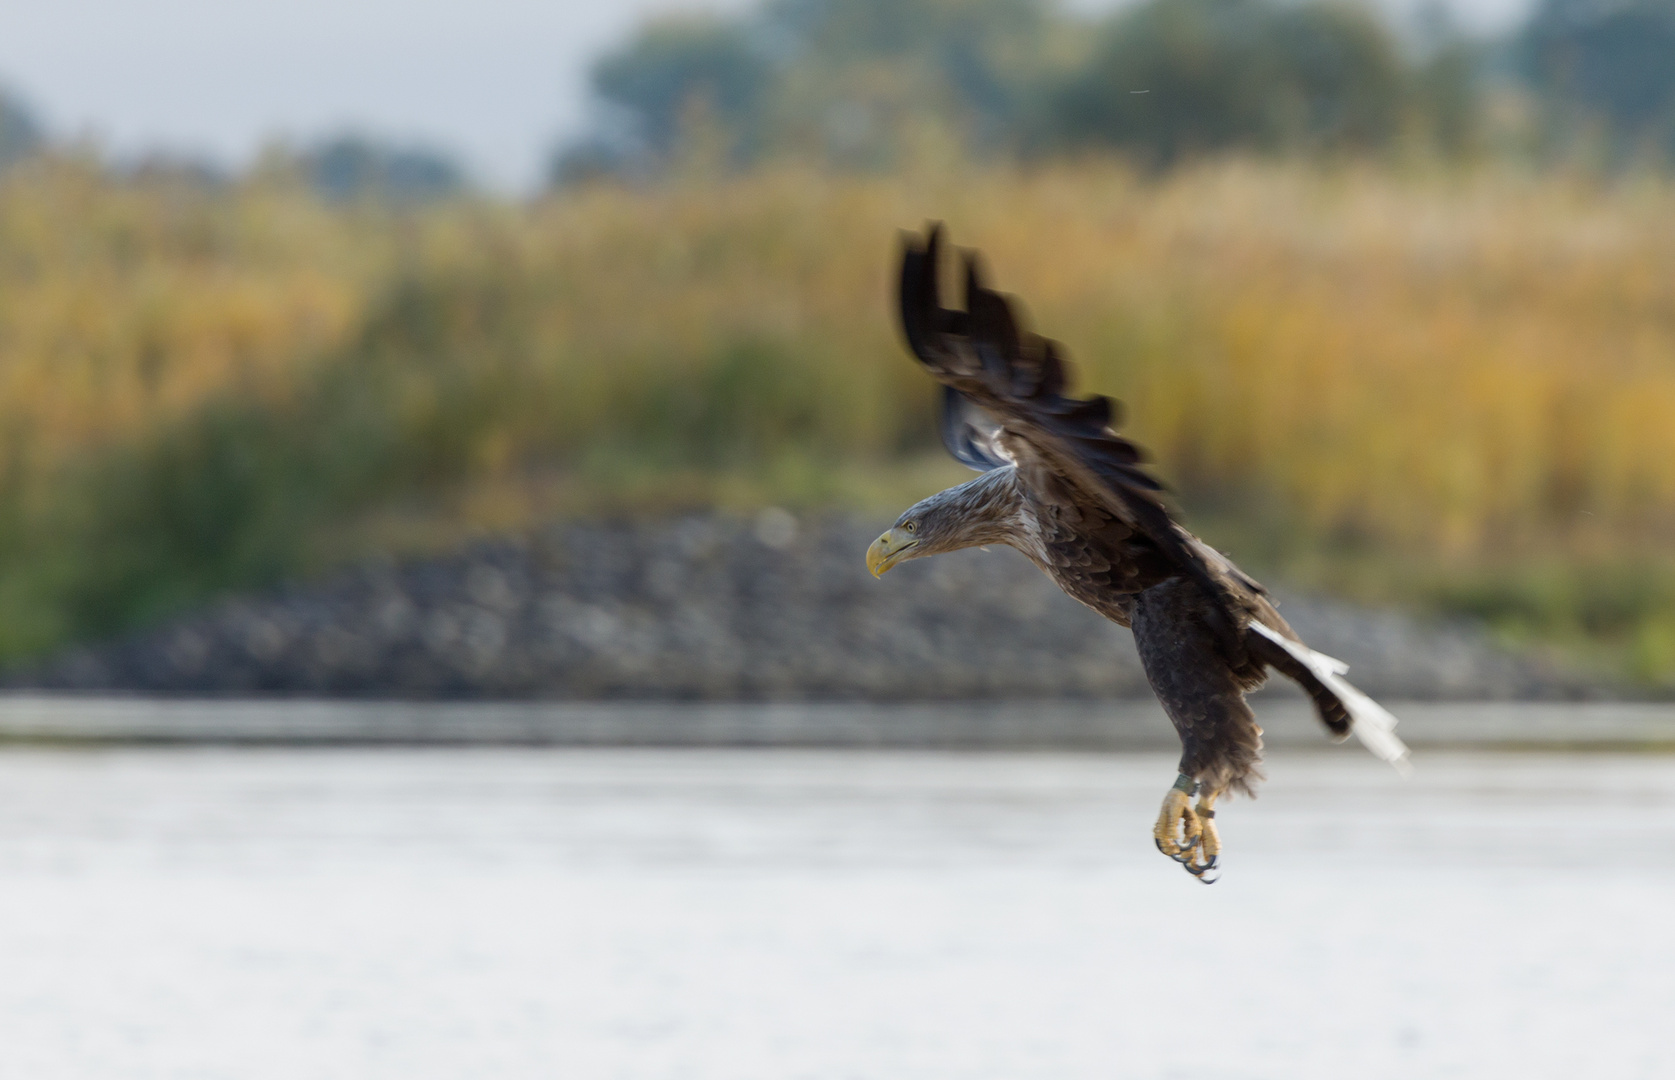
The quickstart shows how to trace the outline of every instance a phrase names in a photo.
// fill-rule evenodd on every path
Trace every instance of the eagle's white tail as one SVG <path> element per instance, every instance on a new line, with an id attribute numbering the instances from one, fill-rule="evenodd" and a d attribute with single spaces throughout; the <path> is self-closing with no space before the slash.
<path id="1" fill-rule="evenodd" d="M 1350 716 L 1353 732 L 1373 754 L 1405 774 L 1410 770 L 1409 749 L 1395 733 L 1397 720 L 1391 713 L 1343 678 L 1349 665 L 1289 639 L 1261 623 L 1253 621 L 1248 627 L 1277 644 L 1301 663 L 1337 696 Z"/>

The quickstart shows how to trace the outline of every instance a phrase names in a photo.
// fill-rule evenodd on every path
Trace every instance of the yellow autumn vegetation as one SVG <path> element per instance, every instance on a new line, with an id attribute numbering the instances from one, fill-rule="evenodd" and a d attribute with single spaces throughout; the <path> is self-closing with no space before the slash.
<path id="1" fill-rule="evenodd" d="M 843 505 L 880 514 L 961 473 L 935 457 L 930 388 L 897 343 L 889 304 L 896 229 L 945 219 L 956 242 L 981 248 L 999 287 L 1022 294 L 1034 328 L 1065 342 L 1086 387 L 1124 400 L 1127 430 L 1151 450 L 1195 525 L 1259 570 L 1354 595 L 1487 616 L 1510 635 L 1563 642 L 1605 664 L 1658 680 L 1675 668 L 1675 182 L 1653 176 L 1609 181 L 1509 171 L 1221 161 L 1151 177 L 1102 161 L 1030 171 L 928 166 L 899 177 L 835 177 L 787 167 L 740 176 L 691 175 L 650 188 L 582 188 L 523 205 L 476 199 L 420 209 L 324 206 L 275 178 L 219 192 L 110 182 L 82 163 L 41 162 L 0 179 L 0 433 L 8 509 L 0 555 L 0 647 L 12 655 L 139 622 L 207 595 L 386 547 L 421 544 L 566 513 L 652 513 L 703 504 Z"/>

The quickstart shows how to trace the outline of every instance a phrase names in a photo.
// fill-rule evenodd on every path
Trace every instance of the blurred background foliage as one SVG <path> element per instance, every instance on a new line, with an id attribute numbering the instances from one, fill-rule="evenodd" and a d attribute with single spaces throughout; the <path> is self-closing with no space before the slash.
<path id="1" fill-rule="evenodd" d="M 788 156 L 845 168 L 887 169 L 911 166 L 928 152 L 990 160 L 1072 156 L 1110 148 L 1149 168 L 1222 151 L 1471 155 L 1488 149 L 1572 163 L 1668 159 L 1675 146 L 1675 7 L 1673 0 L 1543 0 L 1524 27 L 1503 41 L 1474 40 L 1455 28 L 1441 8 L 1423 8 L 1410 26 L 1395 26 L 1369 6 L 1346 0 L 1147 0 L 1090 22 L 1035 0 L 773 0 L 736 18 L 681 16 L 656 21 L 596 65 L 593 84 L 601 106 L 593 134 L 560 150 L 553 169 L 558 181 L 659 174 L 698 152 L 734 167 Z"/>
<path id="2" fill-rule="evenodd" d="M 1547 114 L 1542 134 L 1552 145 L 1571 151 L 1581 150 L 1615 163 L 1636 158 L 1664 164 L 1675 150 L 1675 4 L 1669 0 L 1544 0 L 1514 45 L 1518 64 Z"/>
<path id="3" fill-rule="evenodd" d="M 555 155 L 553 188 L 527 201 L 488 196 L 437 151 L 352 134 L 271 152 L 241 176 L 165 158 L 118 164 L 49 137 L 15 96 L 0 95 L 0 659 L 136 627 L 225 591 L 315 572 L 371 552 L 426 552 L 559 516 L 779 505 L 885 514 L 964 474 L 937 447 L 930 386 L 897 343 L 889 300 L 895 229 L 944 218 L 1082 364 L 1083 386 L 1119 396 L 1197 529 L 1254 569 L 1308 589 L 1485 618 L 1505 635 L 1657 684 L 1675 680 L 1675 229 L 1674 0 L 1549 0 L 1504 41 L 1469 40 L 1435 15 L 1400 28 L 1345 2 L 1154 0 L 1090 21 L 1029 0 L 775 0 L 741 17 L 661 19 L 598 62 L 596 128 Z"/>

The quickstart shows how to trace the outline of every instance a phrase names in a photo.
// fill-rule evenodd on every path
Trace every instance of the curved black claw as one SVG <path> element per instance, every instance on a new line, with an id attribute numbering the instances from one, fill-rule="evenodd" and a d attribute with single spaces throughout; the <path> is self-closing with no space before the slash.
<path id="1" fill-rule="evenodd" d="M 1190 859 L 1192 853 L 1200 843 L 1201 837 L 1193 837 L 1183 843 L 1179 854 L 1171 854 L 1165 850 L 1162 840 L 1154 838 L 1154 842 L 1159 852 L 1188 868 L 1190 873 L 1191 864 Z"/>
<path id="2" fill-rule="evenodd" d="M 1196 865 L 1192 863 L 1183 861 L 1183 865 L 1187 872 L 1206 885 L 1213 884 L 1219 880 L 1219 874 L 1212 877 L 1204 876 L 1217 868 L 1219 856 L 1212 855 L 1203 865 Z"/>

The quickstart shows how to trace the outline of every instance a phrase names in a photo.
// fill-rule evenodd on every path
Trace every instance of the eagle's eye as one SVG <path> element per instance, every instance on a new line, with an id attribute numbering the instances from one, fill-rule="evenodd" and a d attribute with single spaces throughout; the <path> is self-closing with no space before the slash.
<path id="1" fill-rule="evenodd" d="M 916 523 L 912 522 L 909 522 L 904 525 L 905 530 L 909 533 L 916 533 Z"/>

